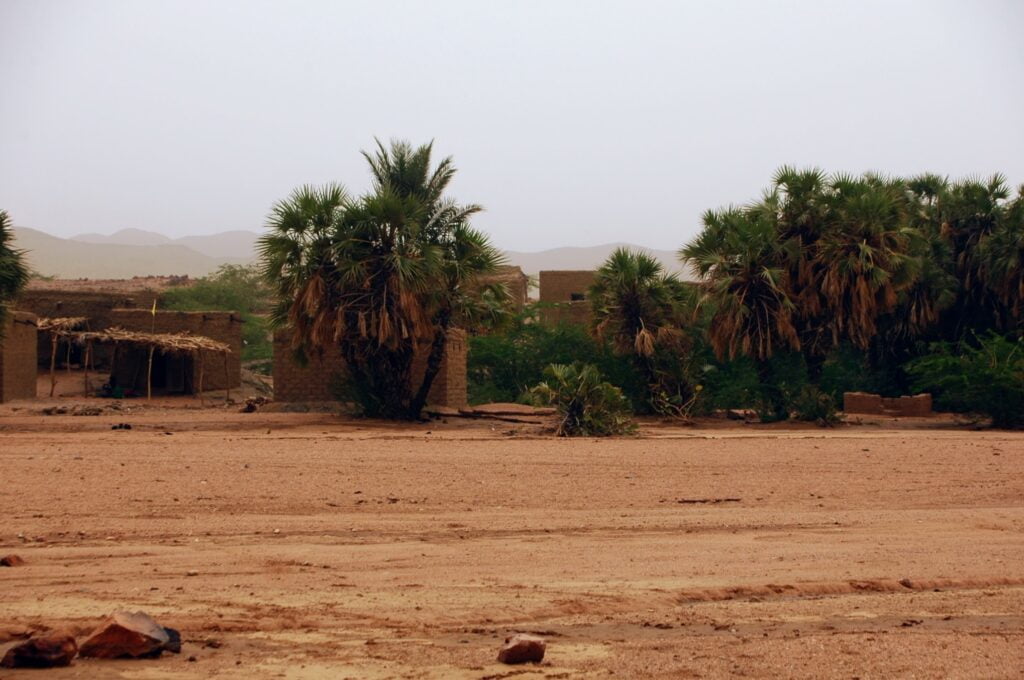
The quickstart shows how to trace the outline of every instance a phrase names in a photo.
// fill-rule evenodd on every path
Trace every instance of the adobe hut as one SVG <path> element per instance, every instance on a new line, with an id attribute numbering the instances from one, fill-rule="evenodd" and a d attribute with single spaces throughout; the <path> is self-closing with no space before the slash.
<path id="1" fill-rule="evenodd" d="M 326 402 L 337 401 L 337 388 L 345 374 L 345 364 L 338 349 L 316 356 L 310 357 L 304 366 L 295 359 L 286 334 L 278 333 L 274 336 L 273 371 L 274 400 L 280 402 Z M 449 332 L 443 361 L 428 396 L 428 405 L 460 408 L 467 405 L 467 337 L 464 330 L 454 329 Z M 426 353 L 416 358 L 413 368 L 413 379 L 416 384 L 420 382 L 426 367 Z"/>
<path id="2" fill-rule="evenodd" d="M 575 270 L 553 271 L 540 271 L 539 280 L 539 300 L 542 304 L 540 312 L 543 323 L 552 325 L 563 322 L 575 324 L 589 325 L 591 318 L 591 307 L 588 298 L 588 291 L 595 281 L 596 272 L 592 270 Z"/>
<path id="3" fill-rule="evenodd" d="M 6 314 L 4 326 L 0 335 L 0 402 L 34 398 L 36 394 L 37 364 L 37 317 L 33 314 L 20 311 L 11 311 Z"/>

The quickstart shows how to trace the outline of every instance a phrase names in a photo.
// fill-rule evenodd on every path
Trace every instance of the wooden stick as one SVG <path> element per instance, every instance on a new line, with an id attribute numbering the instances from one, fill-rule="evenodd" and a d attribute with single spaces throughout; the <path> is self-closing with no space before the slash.
<path id="1" fill-rule="evenodd" d="M 49 396 L 53 398 L 56 384 L 55 367 L 57 348 L 57 337 L 55 333 L 51 333 L 51 351 L 50 374 L 51 384 Z"/>
<path id="2" fill-rule="evenodd" d="M 90 392 L 89 377 L 89 361 L 91 350 L 91 343 L 87 343 L 85 348 L 83 361 L 84 377 L 84 383 L 83 387 L 84 391 L 84 396 L 88 397 Z"/>
<path id="3" fill-rule="evenodd" d="M 204 381 L 204 366 L 203 351 L 198 351 L 199 369 L 198 396 L 202 405 L 204 403 L 203 391 Z"/>
<path id="4" fill-rule="evenodd" d="M 66 355 L 66 371 L 70 376 L 71 370 L 71 362 L 70 364 L 72 348 L 72 343 L 70 339 L 68 339 Z"/>
<path id="5" fill-rule="evenodd" d="M 147 400 L 151 400 L 152 392 L 152 368 L 155 346 L 151 344 L 149 351 L 147 375 Z"/>
<path id="6" fill-rule="evenodd" d="M 226 395 L 225 399 L 226 403 L 230 401 L 230 390 L 229 365 L 228 355 L 226 351 L 223 355 L 224 364 L 225 380 L 225 387 Z"/>

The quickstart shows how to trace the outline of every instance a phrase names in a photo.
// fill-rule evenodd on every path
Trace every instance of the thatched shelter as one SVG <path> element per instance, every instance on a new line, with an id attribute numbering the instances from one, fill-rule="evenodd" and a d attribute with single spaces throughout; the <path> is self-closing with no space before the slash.
<path id="1" fill-rule="evenodd" d="M 194 392 L 202 399 L 205 372 L 204 357 L 205 353 L 215 353 L 222 356 L 226 385 L 229 368 L 228 359 L 232 352 L 228 344 L 203 336 L 186 333 L 150 333 L 127 330 L 115 327 L 100 331 L 80 330 L 84 319 L 75 317 L 40 320 L 40 329 L 49 332 L 54 339 L 54 347 L 51 357 L 51 383 L 55 382 L 53 375 L 57 339 L 63 339 L 84 348 L 84 369 L 85 391 L 89 392 L 89 375 L 94 345 L 109 345 L 113 347 L 113 356 L 110 369 L 112 377 L 117 375 L 119 356 L 122 364 L 130 360 L 132 352 L 145 356 L 144 362 L 137 361 L 133 377 L 137 377 L 143 362 L 146 369 L 145 382 L 147 398 L 152 398 L 154 356 L 186 358 L 197 363 L 198 377 Z M 230 387 L 225 387 L 226 397 L 230 398 Z"/>

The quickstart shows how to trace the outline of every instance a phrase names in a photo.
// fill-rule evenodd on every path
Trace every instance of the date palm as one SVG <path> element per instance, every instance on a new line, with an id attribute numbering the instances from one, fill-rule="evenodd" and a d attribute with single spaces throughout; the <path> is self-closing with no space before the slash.
<path id="1" fill-rule="evenodd" d="M 270 233 L 259 241 L 267 279 L 275 287 L 280 301 L 272 317 L 275 325 L 289 330 L 293 347 L 302 354 L 339 347 L 347 367 L 349 387 L 368 415 L 392 418 L 418 418 L 441 363 L 448 330 L 474 311 L 479 292 L 471 283 L 500 264 L 500 256 L 483 234 L 469 227 L 468 220 L 478 206 L 459 207 L 441 196 L 454 171 L 449 158 L 430 170 L 430 145 L 414 148 L 400 141 L 369 156 L 375 191 L 361 198 L 353 198 L 339 185 L 299 188 L 287 199 L 275 205 L 268 224 Z M 414 356 L 427 354 L 427 366 L 422 381 L 412 385 Z"/>
<path id="2" fill-rule="evenodd" d="M 13 232 L 8 212 L 0 210 L 0 335 L 2 335 L 7 309 L 27 282 L 29 278 L 29 271 L 26 265 L 23 252 L 13 247 Z"/>

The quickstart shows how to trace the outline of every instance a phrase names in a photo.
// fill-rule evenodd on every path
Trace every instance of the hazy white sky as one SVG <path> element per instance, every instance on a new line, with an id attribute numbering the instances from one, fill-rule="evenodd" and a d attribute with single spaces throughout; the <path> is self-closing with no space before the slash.
<path id="1" fill-rule="evenodd" d="M 779 164 L 818 165 L 830 170 L 911 173 L 926 170 L 955 175 L 1001 171 L 1015 184 L 1024 181 L 1024 7 L 1020 0 L 614 2 L 582 1 L 257 1 L 135 2 L 0 0 L 0 201 L 17 223 L 61 235 L 134 227 L 179 235 L 260 228 L 270 205 L 299 184 L 339 181 L 358 193 L 369 187 L 361 150 L 378 137 L 434 142 L 438 153 L 453 155 L 460 170 L 453 194 L 488 208 L 476 221 L 502 247 L 519 250 L 625 241 L 674 250 L 697 231 L 702 210 L 756 197 Z"/>

